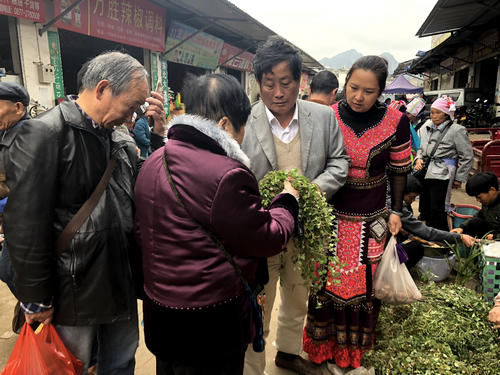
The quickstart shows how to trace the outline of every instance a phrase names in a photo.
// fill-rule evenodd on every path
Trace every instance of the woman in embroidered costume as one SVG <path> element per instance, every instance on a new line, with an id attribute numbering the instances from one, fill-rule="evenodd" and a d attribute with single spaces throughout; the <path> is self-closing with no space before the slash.
<path id="1" fill-rule="evenodd" d="M 320 363 L 329 359 L 328 368 L 331 372 L 335 366 L 337 372 L 350 366 L 356 368 L 361 366 L 363 352 L 371 349 L 375 325 L 381 302 L 373 297 L 372 286 L 373 276 L 383 253 L 388 230 L 395 235 L 401 227 L 400 215 L 407 175 L 411 168 L 411 150 L 409 121 L 406 115 L 377 101 L 384 88 L 388 73 L 387 61 L 377 56 L 365 56 L 356 61 L 347 74 L 345 86 L 345 99 L 333 106 L 334 112 L 343 134 L 345 145 L 351 161 L 347 182 L 331 199 L 336 219 L 334 229 L 337 233 L 339 241 L 333 245 L 335 254 L 344 265 L 337 283 L 327 284 L 318 296 L 310 295 L 306 328 L 304 332 L 304 348 L 313 362 Z M 394 210 L 389 214 L 386 205 L 387 183 L 389 179 Z"/>

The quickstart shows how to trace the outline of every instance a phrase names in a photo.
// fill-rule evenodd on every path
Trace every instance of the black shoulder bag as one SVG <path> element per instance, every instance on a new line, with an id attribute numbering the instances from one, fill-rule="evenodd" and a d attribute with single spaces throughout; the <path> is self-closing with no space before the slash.
<path id="1" fill-rule="evenodd" d="M 452 123 L 450 120 L 450 123 L 445 127 L 437 140 L 437 141 L 431 152 L 424 160 L 424 164 L 422 168 L 422 169 L 413 171 L 413 176 L 422 181 L 424 180 L 431 161 L 432 161 L 434 155 L 438 147 L 448 130 L 451 127 Z"/>
<path id="2" fill-rule="evenodd" d="M 200 228 L 205 234 L 207 234 L 224 255 L 228 261 L 233 267 L 243 284 L 247 292 L 252 305 L 253 318 L 256 330 L 256 334 L 253 343 L 253 350 L 256 352 L 262 352 L 264 349 L 262 315 L 261 308 L 248 283 L 243 276 L 241 270 L 232 257 L 216 237 L 200 223 L 190 216 L 186 208 L 174 183 L 168 168 L 165 155 L 163 151 L 163 165 L 170 185 L 175 196 L 188 215 Z"/>

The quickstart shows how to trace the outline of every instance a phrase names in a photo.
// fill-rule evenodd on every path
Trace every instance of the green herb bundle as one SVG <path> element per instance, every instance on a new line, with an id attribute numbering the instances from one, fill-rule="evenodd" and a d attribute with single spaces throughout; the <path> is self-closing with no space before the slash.
<path id="1" fill-rule="evenodd" d="M 292 261 L 300 271 L 304 281 L 312 280 L 311 292 L 317 293 L 332 275 L 337 278 L 339 266 L 336 258 L 330 255 L 332 244 L 336 237 L 332 230 L 333 215 L 332 209 L 327 203 L 324 196 L 320 192 L 315 184 L 311 184 L 309 179 L 298 174 L 296 169 L 292 171 L 271 171 L 260 181 L 259 186 L 265 208 L 269 207 L 273 199 L 283 191 L 284 182 L 290 178 L 292 186 L 301 193 L 299 201 L 301 210 L 299 219 L 303 226 L 303 235 L 294 237 L 296 251 L 292 256 Z M 316 269 L 316 265 L 321 266 Z"/>
<path id="2" fill-rule="evenodd" d="M 457 285 L 445 285 L 437 286 L 432 282 L 421 287 L 422 299 L 410 305 L 398 306 L 383 305 L 380 313 L 375 335 L 375 344 L 373 350 L 364 354 L 363 364 L 365 368 L 374 365 L 376 374 L 414 374 L 445 375 L 468 374 L 488 375 L 500 374 L 500 349 L 497 332 L 492 329 L 492 323 L 488 321 L 489 306 L 473 291 Z"/>

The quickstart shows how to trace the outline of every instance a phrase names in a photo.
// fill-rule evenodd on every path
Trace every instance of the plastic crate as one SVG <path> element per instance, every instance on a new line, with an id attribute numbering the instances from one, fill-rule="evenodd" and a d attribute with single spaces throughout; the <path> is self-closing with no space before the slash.
<path id="1" fill-rule="evenodd" d="M 500 292 L 500 258 L 495 258 L 486 256 L 482 252 L 481 257 L 482 263 L 484 267 L 481 273 L 481 278 L 482 292 L 484 296 L 485 301 L 493 305 L 495 296 Z"/>

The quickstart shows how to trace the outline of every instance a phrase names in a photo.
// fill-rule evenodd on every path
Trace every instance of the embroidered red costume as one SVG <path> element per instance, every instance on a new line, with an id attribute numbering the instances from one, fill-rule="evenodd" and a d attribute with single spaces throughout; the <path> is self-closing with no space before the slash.
<path id="1" fill-rule="evenodd" d="M 334 228 L 339 240 L 334 245 L 335 254 L 343 265 L 337 283 L 327 284 L 320 296 L 310 296 L 307 324 L 304 333 L 304 348 L 313 362 L 319 363 L 332 358 L 340 368 L 352 366 L 356 368 L 360 366 L 363 352 L 372 348 L 374 328 L 381 302 L 373 298 L 372 287 L 373 276 L 384 250 L 387 231 L 387 179 L 391 176 L 391 186 L 397 197 L 396 201 L 401 201 L 404 193 L 405 182 L 393 186 L 392 180 L 406 181 L 406 175 L 411 167 L 411 150 L 409 121 L 402 113 L 377 102 L 368 113 L 360 114 L 352 111 L 346 102 L 342 101 L 333 107 L 343 135 L 346 148 L 351 160 L 347 182 L 331 199 L 336 218 Z M 350 126 L 350 120 L 359 124 L 355 127 Z"/>

